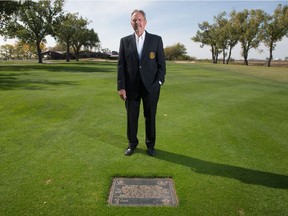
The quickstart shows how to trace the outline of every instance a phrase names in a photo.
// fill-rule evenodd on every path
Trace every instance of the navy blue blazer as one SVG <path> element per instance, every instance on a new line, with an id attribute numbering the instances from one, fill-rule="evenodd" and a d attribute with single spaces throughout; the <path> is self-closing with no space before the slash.
<path id="1" fill-rule="evenodd" d="M 133 95 L 133 91 L 138 87 L 134 85 L 139 85 L 138 78 L 139 80 L 139 73 L 143 83 L 147 91 L 150 93 L 155 86 L 159 85 L 159 80 L 163 85 L 165 81 L 166 65 L 162 39 L 160 36 L 152 34 L 146 32 L 142 53 L 140 60 L 137 52 L 135 34 L 124 37 L 120 40 L 119 56 L 118 63 L 118 74 L 117 79 L 118 83 L 117 86 L 118 90 L 122 89 L 126 90 L 127 97 Z"/>

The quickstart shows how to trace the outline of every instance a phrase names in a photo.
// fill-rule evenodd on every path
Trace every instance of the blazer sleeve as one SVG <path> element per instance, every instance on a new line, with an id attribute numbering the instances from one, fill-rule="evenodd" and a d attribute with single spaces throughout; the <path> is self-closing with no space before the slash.
<path id="1" fill-rule="evenodd" d="M 126 62 L 125 53 L 124 40 L 123 37 L 120 41 L 119 54 L 118 62 L 117 75 L 117 90 L 124 89 L 126 89 L 125 80 L 125 78 L 126 64 L 127 66 Z"/>
<path id="2" fill-rule="evenodd" d="M 162 38 L 160 36 L 157 49 L 157 56 L 157 72 L 158 80 L 161 81 L 162 84 L 164 84 L 165 80 L 166 71 L 166 67 L 165 56 L 164 51 Z"/>

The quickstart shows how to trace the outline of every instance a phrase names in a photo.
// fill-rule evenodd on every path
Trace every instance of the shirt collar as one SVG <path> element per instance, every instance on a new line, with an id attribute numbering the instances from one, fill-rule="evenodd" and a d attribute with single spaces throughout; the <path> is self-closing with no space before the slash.
<path id="1" fill-rule="evenodd" d="M 142 35 L 138 37 L 138 36 L 135 32 L 135 38 L 138 39 L 138 38 L 144 41 L 145 40 L 146 32 L 145 30 Z"/>

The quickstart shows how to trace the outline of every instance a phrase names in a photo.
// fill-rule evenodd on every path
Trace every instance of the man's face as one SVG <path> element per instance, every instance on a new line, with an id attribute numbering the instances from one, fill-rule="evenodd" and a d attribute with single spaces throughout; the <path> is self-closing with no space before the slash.
<path id="1" fill-rule="evenodd" d="M 138 36 L 142 35 L 145 30 L 146 25 L 147 21 L 146 21 L 144 16 L 141 13 L 137 12 L 133 14 L 131 18 L 131 25 L 134 30 Z"/>

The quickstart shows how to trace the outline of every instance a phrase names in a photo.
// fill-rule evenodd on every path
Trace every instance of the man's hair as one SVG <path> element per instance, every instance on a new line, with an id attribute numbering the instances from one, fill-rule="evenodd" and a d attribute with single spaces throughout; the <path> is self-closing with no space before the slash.
<path id="1" fill-rule="evenodd" d="M 145 20 L 146 20 L 146 15 L 144 11 L 142 10 L 134 9 L 136 10 L 133 10 L 132 14 L 131 12 L 131 16 L 132 18 L 133 14 L 137 12 L 142 14 L 143 15 Z"/>

